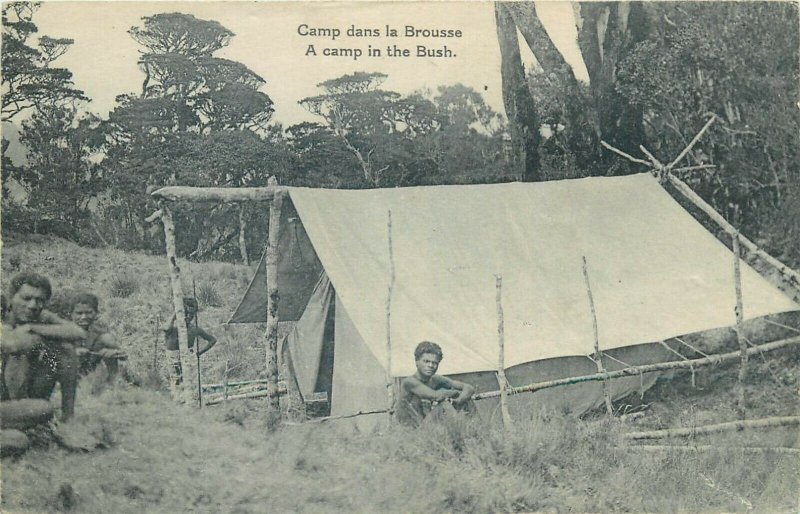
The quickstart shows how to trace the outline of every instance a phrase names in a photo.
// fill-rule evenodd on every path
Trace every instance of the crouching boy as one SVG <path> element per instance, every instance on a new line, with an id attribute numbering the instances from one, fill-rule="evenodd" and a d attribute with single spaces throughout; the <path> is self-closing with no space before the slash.
<path id="1" fill-rule="evenodd" d="M 72 301 L 71 318 L 73 322 L 86 331 L 87 335 L 86 339 L 82 341 L 76 350 L 79 360 L 79 373 L 84 376 L 95 370 L 102 361 L 107 371 L 106 380 L 110 381 L 119 373 L 119 361 L 127 358 L 126 354 L 115 344 L 110 332 L 97 322 L 99 311 L 99 301 L 96 295 L 85 293 L 77 295 Z"/>
<path id="2" fill-rule="evenodd" d="M 475 413 L 475 408 L 472 397 L 476 389 L 471 385 L 436 374 L 439 365 L 443 357 L 442 351 L 438 344 L 424 341 L 417 346 L 414 353 L 417 370 L 415 374 L 404 379 L 401 385 L 395 413 L 397 421 L 405 425 L 416 427 L 428 415 L 433 405 L 449 403 L 457 411 L 462 411 L 468 413 Z"/>

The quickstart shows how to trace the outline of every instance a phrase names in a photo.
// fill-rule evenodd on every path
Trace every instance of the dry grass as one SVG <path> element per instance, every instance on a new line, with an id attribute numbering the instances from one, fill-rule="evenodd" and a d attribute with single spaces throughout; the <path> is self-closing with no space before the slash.
<path id="1" fill-rule="evenodd" d="M 78 417 L 69 430 L 87 432 L 106 441 L 112 447 L 88 453 L 68 453 L 59 449 L 34 450 L 17 462 L 4 462 L 4 509 L 8 512 L 51 512 L 64 498 L 64 490 L 72 490 L 75 512 L 98 513 L 253 512 L 699 512 L 792 512 L 796 507 L 800 461 L 796 456 L 746 453 L 725 449 L 701 454 L 677 452 L 653 454 L 626 449 L 619 436 L 630 428 L 617 421 L 581 421 L 559 415 L 540 415 L 507 432 L 491 421 L 448 418 L 415 431 L 397 427 L 361 435 L 346 424 L 309 425 L 270 429 L 275 426 L 263 402 L 239 403 L 201 410 L 174 406 L 165 394 L 118 385 L 95 395 L 80 393 Z"/>
<path id="2" fill-rule="evenodd" d="M 100 294 L 103 320 L 131 356 L 129 367 L 149 387 L 106 386 L 99 377 L 89 377 L 80 384 L 76 419 L 59 430 L 103 442 L 108 448 L 81 454 L 53 447 L 35 449 L 17 461 L 3 461 L 3 512 L 167 513 L 186 512 L 533 512 L 796 512 L 800 506 L 800 458 L 791 455 L 742 453 L 722 446 L 766 444 L 781 436 L 789 443 L 796 434 L 775 432 L 766 441 L 747 433 L 720 435 L 681 444 L 713 444 L 721 449 L 705 453 L 673 452 L 647 453 L 628 448 L 620 439 L 623 432 L 667 426 L 688 426 L 730 420 L 732 371 L 721 367 L 701 372 L 693 389 L 686 374 L 658 384 L 640 402 L 649 406 L 643 419 L 627 424 L 591 414 L 581 421 L 558 413 L 514 413 L 515 428 L 506 432 L 492 420 L 446 419 L 417 431 L 394 427 L 365 435 L 345 423 L 278 427 L 263 401 L 237 402 L 201 410 L 175 406 L 158 386 L 165 371 L 162 340 L 153 366 L 153 344 L 157 318 L 162 329 L 170 313 L 166 264 L 161 257 L 82 248 L 61 240 L 5 242 L 2 270 L 32 269 L 50 275 L 57 290 L 89 290 Z M 263 367 L 260 327 L 224 327 L 220 325 L 236 305 L 252 270 L 239 265 L 182 263 L 188 293 L 193 279 L 214 282 L 221 306 L 207 306 L 200 311 L 200 322 L 221 340 L 203 361 L 204 382 L 219 381 L 227 359 L 231 378 L 255 378 Z M 755 359 L 748 391 L 752 416 L 796 414 L 800 359 L 795 350 L 783 352 L 767 360 Z M 127 298 L 107 296 L 114 276 L 120 270 L 133 270 L 140 287 Z"/>

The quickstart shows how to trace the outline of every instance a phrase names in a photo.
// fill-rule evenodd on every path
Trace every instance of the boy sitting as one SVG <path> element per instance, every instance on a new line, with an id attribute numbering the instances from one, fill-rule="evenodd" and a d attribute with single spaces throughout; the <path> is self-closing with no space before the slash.
<path id="1" fill-rule="evenodd" d="M 76 296 L 72 301 L 71 314 L 72 321 L 87 332 L 87 336 L 76 350 L 80 362 L 79 373 L 84 376 L 95 370 L 101 362 L 105 365 L 107 372 L 106 380 L 110 381 L 116 376 L 119 370 L 119 361 L 127 358 L 126 354 L 115 344 L 111 335 L 106 329 L 96 322 L 99 314 L 99 300 L 94 294 L 83 293 Z"/>
<path id="2" fill-rule="evenodd" d="M 434 403 L 449 401 L 456 410 L 470 413 L 474 412 L 474 404 L 471 399 L 476 389 L 471 385 L 436 374 L 439 365 L 443 357 L 442 351 L 438 344 L 423 340 L 416 348 L 414 353 L 417 370 L 415 374 L 403 380 L 401 386 L 395 414 L 397 420 L 402 424 L 415 427 L 426 417 Z"/>

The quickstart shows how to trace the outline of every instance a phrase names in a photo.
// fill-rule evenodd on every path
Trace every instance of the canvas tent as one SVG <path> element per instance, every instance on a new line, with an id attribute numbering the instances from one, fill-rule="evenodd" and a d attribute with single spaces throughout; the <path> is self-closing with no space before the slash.
<path id="1" fill-rule="evenodd" d="M 581 263 L 585 256 L 595 303 L 601 350 L 613 358 L 605 362 L 607 369 L 667 360 L 669 351 L 657 343 L 675 336 L 734 325 L 733 254 L 675 201 L 649 173 L 622 177 L 607 177 L 535 183 L 359 190 L 289 189 L 282 213 L 278 263 L 279 319 L 298 321 L 284 343 L 303 396 L 322 391 L 328 392 L 333 416 L 386 407 L 387 321 L 385 308 L 392 268 L 388 240 L 388 217 L 391 210 L 394 280 L 391 308 L 391 377 L 402 377 L 414 373 L 413 349 L 422 339 L 440 343 L 445 355 L 439 372 L 476 383 L 480 391 L 496 389 L 497 343 L 495 275 L 502 275 L 507 377 L 513 386 L 594 372 L 594 334 Z M 800 309 L 798 305 L 743 263 L 741 277 L 745 320 Z M 599 384 L 584 384 L 532 395 L 579 413 L 602 402 Z M 230 322 L 263 322 L 267 310 L 263 262 Z M 650 385 L 653 375 L 611 381 L 615 398 Z"/>

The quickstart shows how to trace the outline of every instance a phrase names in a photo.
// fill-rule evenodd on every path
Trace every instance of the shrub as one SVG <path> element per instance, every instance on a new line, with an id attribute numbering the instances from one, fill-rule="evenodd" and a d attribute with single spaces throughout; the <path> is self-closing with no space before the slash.
<path id="1" fill-rule="evenodd" d="M 127 298 L 134 294 L 139 288 L 139 282 L 136 277 L 128 275 L 117 275 L 112 279 L 109 293 L 111 297 L 122 298 Z"/>
<path id="2" fill-rule="evenodd" d="M 200 282 L 197 291 L 197 298 L 199 302 L 206 306 L 214 307 L 218 307 L 222 306 L 222 300 L 216 283 L 212 281 Z"/>

